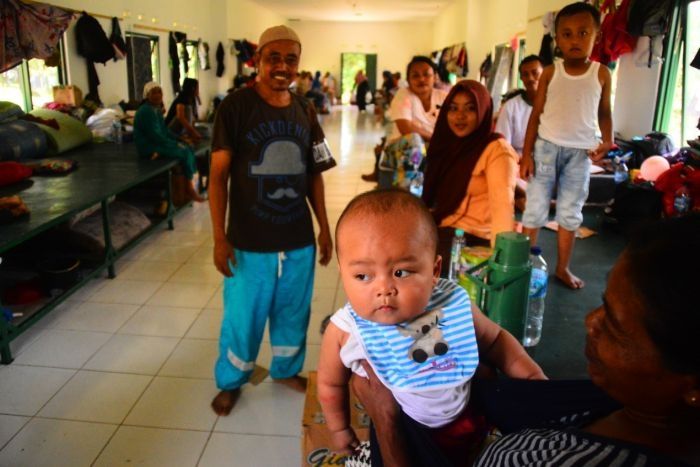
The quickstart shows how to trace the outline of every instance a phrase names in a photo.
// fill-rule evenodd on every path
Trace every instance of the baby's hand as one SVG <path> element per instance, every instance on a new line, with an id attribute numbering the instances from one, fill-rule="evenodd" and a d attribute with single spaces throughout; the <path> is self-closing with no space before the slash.
<path id="1" fill-rule="evenodd" d="M 597 162 L 604 158 L 612 147 L 612 143 L 608 142 L 602 142 L 595 149 L 587 151 L 589 156 L 594 162 Z"/>
<path id="2" fill-rule="evenodd" d="M 349 427 L 340 431 L 331 432 L 331 443 L 334 451 L 343 454 L 351 454 L 359 444 L 359 442 L 352 428 Z"/>

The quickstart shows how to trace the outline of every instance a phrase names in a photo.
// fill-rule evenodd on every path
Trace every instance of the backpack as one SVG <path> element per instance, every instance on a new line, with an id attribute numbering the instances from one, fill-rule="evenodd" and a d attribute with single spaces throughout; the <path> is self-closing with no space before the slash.
<path id="1" fill-rule="evenodd" d="M 656 36 L 665 34 L 668 30 L 673 9 L 674 0 L 632 0 L 629 9 L 627 20 L 627 30 L 631 35 L 638 36 Z"/>
<path id="2" fill-rule="evenodd" d="M 668 134 L 659 132 L 652 132 L 642 137 L 634 137 L 630 140 L 616 139 L 615 142 L 623 153 L 632 152 L 633 154 L 627 164 L 629 168 L 639 168 L 644 160 L 653 155 L 660 155 L 666 157 L 672 153 L 675 149 L 673 142 Z"/>

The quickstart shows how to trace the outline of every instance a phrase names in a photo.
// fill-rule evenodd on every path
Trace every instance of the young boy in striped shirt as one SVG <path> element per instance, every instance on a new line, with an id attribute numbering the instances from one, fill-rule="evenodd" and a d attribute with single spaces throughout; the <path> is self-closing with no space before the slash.
<path id="1" fill-rule="evenodd" d="M 437 229 L 430 213 L 419 199 L 402 190 L 377 190 L 362 194 L 353 199 L 340 217 L 336 229 L 336 245 L 341 277 L 349 302 L 333 315 L 323 337 L 318 373 L 318 393 L 334 449 L 343 452 L 350 452 L 358 443 L 349 421 L 348 398 L 348 382 L 352 372 L 367 377 L 361 362 L 367 361 L 384 385 L 390 389 L 404 413 L 427 429 L 443 428 L 459 421 L 465 414 L 470 392 L 470 382 L 481 357 L 512 378 L 545 379 L 542 370 L 527 354 L 515 338 L 471 305 L 467 293 L 455 283 L 439 278 L 441 258 L 437 253 Z"/>

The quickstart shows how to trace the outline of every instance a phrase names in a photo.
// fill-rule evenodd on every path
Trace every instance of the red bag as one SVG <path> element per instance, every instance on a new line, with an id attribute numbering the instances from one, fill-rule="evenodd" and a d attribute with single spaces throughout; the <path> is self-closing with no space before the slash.
<path id="1" fill-rule="evenodd" d="M 32 169 L 22 164 L 12 161 L 8 161 L 6 162 L 0 162 L 0 186 L 9 185 L 30 177 L 32 174 Z"/>
<path id="2" fill-rule="evenodd" d="M 606 64 L 616 61 L 622 55 L 633 51 L 636 45 L 637 37 L 630 35 L 627 31 L 627 20 L 630 0 L 624 0 L 616 10 L 614 0 L 606 0 L 601 7 L 601 13 L 606 12 L 605 16 L 601 25 L 599 39 L 595 46 L 590 59 Z"/>
<path id="3" fill-rule="evenodd" d="M 674 202 L 677 191 L 684 185 L 688 187 L 692 201 L 691 211 L 700 209 L 700 171 L 682 163 L 678 163 L 671 166 L 671 168 L 660 175 L 655 183 L 655 188 L 662 193 L 663 205 L 665 214 L 670 217 L 675 213 Z"/>

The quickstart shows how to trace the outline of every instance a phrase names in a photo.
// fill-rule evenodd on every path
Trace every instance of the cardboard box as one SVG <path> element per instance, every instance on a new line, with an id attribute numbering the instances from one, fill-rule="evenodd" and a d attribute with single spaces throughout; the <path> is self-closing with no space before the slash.
<path id="1" fill-rule="evenodd" d="M 329 440 L 329 436 L 317 394 L 317 372 L 309 372 L 302 424 L 302 467 L 308 467 L 335 466 L 344 465 L 344 456 L 332 452 Z M 364 409 L 351 390 L 350 399 L 351 425 L 360 441 L 368 440 L 369 435 L 369 424 L 370 420 Z"/>
<path id="2" fill-rule="evenodd" d="M 53 98 L 56 103 L 78 107 L 82 104 L 83 100 L 82 92 L 77 86 L 71 85 L 67 85 L 63 86 L 53 86 Z"/>

